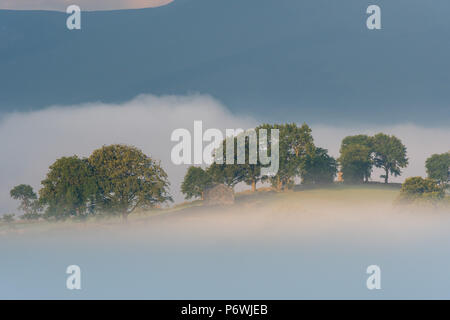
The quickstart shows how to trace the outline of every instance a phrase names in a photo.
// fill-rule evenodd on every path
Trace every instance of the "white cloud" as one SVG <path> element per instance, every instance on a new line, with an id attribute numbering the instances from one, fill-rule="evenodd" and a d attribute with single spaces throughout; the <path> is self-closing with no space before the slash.
<path id="1" fill-rule="evenodd" d="M 174 166 L 170 159 L 170 152 L 175 143 L 170 141 L 171 132 L 178 128 L 185 128 L 192 132 L 194 120 L 203 120 L 203 130 L 216 127 L 224 132 L 228 128 L 251 128 L 258 124 L 257 120 L 237 114 L 232 114 L 218 101 L 208 96 L 198 95 L 179 97 L 171 96 L 161 97 L 143 95 L 121 105 L 92 103 L 77 106 L 53 107 L 34 112 L 9 114 L 0 121 L 0 144 L 2 148 L 2 156 L 0 160 L 0 213 L 16 212 L 17 203 L 9 198 L 9 190 L 14 186 L 22 183 L 31 184 L 36 190 L 40 188 L 40 182 L 44 179 L 50 165 L 59 157 L 75 155 L 86 157 L 95 149 L 107 144 L 122 143 L 135 145 L 154 158 L 161 160 L 163 166 L 168 173 L 172 186 L 172 192 L 177 200 L 181 200 L 179 186 L 186 170 L 186 166 Z M 388 127 L 358 128 L 343 128 L 319 125 L 312 125 L 313 133 L 317 145 L 328 149 L 333 156 L 338 156 L 340 141 L 347 135 L 361 133 L 373 134 L 379 132 L 383 132 L 397 135 L 407 146 L 411 163 L 402 176 L 394 181 L 402 181 L 406 176 L 425 175 L 424 164 L 426 158 L 433 153 L 441 153 L 449 150 L 450 128 L 425 128 L 414 125 L 400 125 Z M 376 172 L 374 178 L 380 175 Z"/>
<path id="2" fill-rule="evenodd" d="M 172 0 L 94 0 L 96 1 L 88 0 L 76 0 L 78 1 L 70 0 L 0 0 L 0 9 L 21 10 L 50 10 L 65 11 L 68 6 L 74 4 L 80 6 L 82 10 L 107 10 L 130 9 L 144 8 L 161 6 L 172 2 Z"/>

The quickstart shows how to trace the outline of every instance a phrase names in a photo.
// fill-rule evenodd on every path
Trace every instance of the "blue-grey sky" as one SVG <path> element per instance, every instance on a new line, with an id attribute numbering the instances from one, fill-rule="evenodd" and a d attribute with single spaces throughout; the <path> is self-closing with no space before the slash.
<path id="1" fill-rule="evenodd" d="M 66 30 L 66 12 L 28 11 L 0 11 L 0 119 L 5 112 L 42 109 L 50 105 L 71 105 L 99 101 L 110 103 L 125 102 L 140 94 L 179 95 L 198 93 L 210 95 L 220 100 L 234 112 L 260 116 L 266 121 L 283 121 L 291 117 L 292 121 L 350 125 L 354 123 L 391 124 L 411 122 L 428 126 L 446 125 L 450 124 L 450 43 L 448 39 L 450 24 L 447 13 L 450 8 L 449 0 L 435 0 L 432 5 L 421 0 L 377 1 L 381 8 L 382 30 L 368 30 L 366 26 L 368 0 L 307 0 L 303 1 L 283 0 L 176 0 L 168 5 L 149 9 L 83 13 L 81 31 Z"/>

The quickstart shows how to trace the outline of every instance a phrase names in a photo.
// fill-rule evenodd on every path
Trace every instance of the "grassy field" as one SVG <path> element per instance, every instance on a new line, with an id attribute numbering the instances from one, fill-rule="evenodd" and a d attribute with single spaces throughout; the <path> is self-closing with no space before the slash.
<path id="1" fill-rule="evenodd" d="M 197 200 L 174 205 L 168 208 L 134 212 L 128 219 L 127 226 L 136 228 L 162 224 L 167 227 L 191 226 L 193 230 L 198 225 L 207 228 L 213 228 L 219 224 L 227 225 L 231 228 L 240 229 L 243 225 L 253 229 L 253 225 L 271 223 L 281 229 L 310 223 L 328 225 L 332 224 L 339 225 L 343 222 L 350 226 L 355 222 L 363 220 L 372 221 L 375 216 L 379 222 L 387 221 L 401 212 L 411 213 L 415 211 L 410 208 L 404 209 L 394 205 L 395 200 L 398 196 L 400 186 L 396 184 L 381 184 L 349 185 L 335 184 L 327 186 L 310 187 L 299 185 L 292 190 L 277 192 L 269 188 L 260 188 L 257 192 L 245 191 L 236 194 L 235 204 L 228 206 L 204 206 L 201 200 Z M 125 225 L 120 217 L 92 217 L 85 221 L 72 220 L 61 222 L 53 222 L 41 221 L 35 222 L 17 221 L 12 224 L 0 224 L 0 235 L 30 233 L 43 233 L 55 231 L 99 228 L 104 230 Z M 450 213 L 450 209 L 446 207 L 438 210 Z M 430 212 L 429 208 L 419 208 L 421 212 Z"/>
<path id="2" fill-rule="evenodd" d="M 137 212 L 129 216 L 128 224 L 135 225 L 166 220 L 182 220 L 186 218 L 207 219 L 221 213 L 238 218 L 239 215 L 254 215 L 264 210 L 264 215 L 281 214 L 287 212 L 291 215 L 295 214 L 300 220 L 302 215 L 314 212 L 321 214 L 330 211 L 345 210 L 350 212 L 363 207 L 370 208 L 376 207 L 386 210 L 392 207 L 392 203 L 398 195 L 399 185 L 389 185 L 375 184 L 350 186 L 349 185 L 336 185 L 313 187 L 297 186 L 292 190 L 277 193 L 269 188 L 261 188 L 256 192 L 245 191 L 236 194 L 235 204 L 231 206 L 219 207 L 203 206 L 202 201 L 198 200 L 175 205 L 170 208 Z M 111 218 L 91 218 L 86 222 L 69 221 L 53 223 L 44 221 L 32 222 L 18 221 L 10 225 L 0 224 L 0 234 L 11 233 L 20 233 L 28 231 L 46 231 L 76 227 L 102 226 L 107 227 L 124 224 L 120 218 L 113 217 Z"/>

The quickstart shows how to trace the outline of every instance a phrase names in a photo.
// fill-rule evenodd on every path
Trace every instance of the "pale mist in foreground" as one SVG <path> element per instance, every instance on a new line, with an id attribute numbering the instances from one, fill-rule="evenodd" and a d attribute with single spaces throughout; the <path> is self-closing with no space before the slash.
<path id="1" fill-rule="evenodd" d="M 200 201 L 186 204 L 170 209 L 132 215 L 126 224 L 119 219 L 91 220 L 87 222 L 43 223 L 0 229 L 0 249 L 2 253 L 0 298 L 43 298 L 83 299 L 100 298 L 173 299 L 289 299 L 334 298 L 388 299 L 393 298 L 450 298 L 450 269 L 449 248 L 450 210 L 446 207 L 401 207 L 393 205 L 399 190 L 394 186 L 372 185 L 357 187 L 337 186 L 317 188 L 300 187 L 293 191 L 278 193 L 266 190 L 238 194 L 234 205 L 221 207 L 202 206 Z M 80 290 L 67 290 L 66 283 L 68 266 L 79 266 L 81 271 Z M 381 271 L 380 289 L 368 290 L 367 283 L 369 266 L 378 266 Z"/>

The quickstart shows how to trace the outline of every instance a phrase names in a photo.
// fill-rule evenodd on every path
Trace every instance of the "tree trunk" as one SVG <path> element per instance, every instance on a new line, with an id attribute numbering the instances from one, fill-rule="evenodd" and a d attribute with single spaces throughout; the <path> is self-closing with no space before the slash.
<path id="1" fill-rule="evenodd" d="M 389 172 L 389 171 L 386 167 L 385 172 L 386 172 L 385 175 L 385 184 L 388 184 Z"/>
<path id="2" fill-rule="evenodd" d="M 282 182 L 279 176 L 277 179 L 277 190 L 280 191 L 281 191 L 282 187 Z"/>
<path id="3" fill-rule="evenodd" d="M 256 182 L 254 179 L 252 182 L 252 186 L 251 184 L 252 188 L 252 192 L 255 192 L 256 190 Z"/>
<path id="4" fill-rule="evenodd" d="M 201 194 L 201 199 L 203 202 L 204 198 L 204 191 L 202 191 Z"/>

